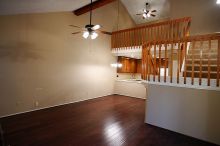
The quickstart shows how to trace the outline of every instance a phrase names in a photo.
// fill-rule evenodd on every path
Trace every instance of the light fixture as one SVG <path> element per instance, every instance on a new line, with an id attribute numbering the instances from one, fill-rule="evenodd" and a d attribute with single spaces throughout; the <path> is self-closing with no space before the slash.
<path id="1" fill-rule="evenodd" d="M 91 39 L 96 39 L 98 36 L 99 35 L 95 32 L 92 32 L 91 35 Z"/>
<path id="2" fill-rule="evenodd" d="M 95 25 L 94 27 L 93 25 L 93 30 L 97 30 L 101 28 L 101 26 L 99 25 Z"/>
<path id="3" fill-rule="evenodd" d="M 148 18 L 151 17 L 151 12 L 148 12 L 147 15 Z"/>
<path id="4" fill-rule="evenodd" d="M 122 64 L 120 63 L 113 63 L 112 62 L 111 67 L 117 68 L 121 68 L 122 66 Z"/>
<path id="5" fill-rule="evenodd" d="M 83 36 L 86 40 L 89 36 L 91 38 L 92 40 L 97 38 L 98 37 L 98 33 L 95 33 L 97 32 L 90 30 L 92 31 L 84 31 Z"/>
<path id="6" fill-rule="evenodd" d="M 220 4 L 220 0 L 217 0 L 216 4 Z"/>
<path id="7" fill-rule="evenodd" d="M 145 12 L 143 15 L 144 18 L 147 18 L 147 14 Z"/>
<path id="8" fill-rule="evenodd" d="M 86 40 L 89 36 L 89 32 L 88 31 L 84 31 L 83 36 Z"/>

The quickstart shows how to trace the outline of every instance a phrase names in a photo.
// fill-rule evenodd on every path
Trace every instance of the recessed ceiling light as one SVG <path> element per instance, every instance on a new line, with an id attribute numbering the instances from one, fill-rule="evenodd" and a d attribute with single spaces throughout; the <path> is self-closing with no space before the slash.
<path id="1" fill-rule="evenodd" d="M 220 0 L 217 0 L 216 4 L 220 4 Z"/>

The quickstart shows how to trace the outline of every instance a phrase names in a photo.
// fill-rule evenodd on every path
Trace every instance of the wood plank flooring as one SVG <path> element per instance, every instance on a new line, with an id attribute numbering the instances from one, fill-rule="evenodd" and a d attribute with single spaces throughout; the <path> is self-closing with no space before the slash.
<path id="1" fill-rule="evenodd" d="M 5 146 L 83 146 L 212 146 L 212 144 L 205 142 L 179 134 L 166 130 L 146 124 L 144 124 L 145 100 L 122 96 L 117 95 L 113 95 L 77 103 L 51 108 L 1 119 L 0 120 L 4 132 Z"/>

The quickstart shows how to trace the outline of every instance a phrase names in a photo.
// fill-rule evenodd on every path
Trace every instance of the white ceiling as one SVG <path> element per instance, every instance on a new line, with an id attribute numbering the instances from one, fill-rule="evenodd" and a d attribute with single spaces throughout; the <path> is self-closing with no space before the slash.
<path id="1" fill-rule="evenodd" d="M 170 15 L 170 4 L 169 0 L 121 0 L 123 4 L 124 4 L 131 16 L 135 22 L 136 24 L 147 23 L 145 22 L 155 21 L 160 19 L 164 19 L 169 17 Z M 157 10 L 156 15 L 156 17 L 151 17 L 147 19 L 142 19 L 142 16 L 138 16 L 135 14 L 140 13 L 141 13 L 144 11 L 142 10 L 146 8 L 146 3 L 147 1 L 150 5 L 150 10 Z"/>
<path id="2" fill-rule="evenodd" d="M 22 14 L 27 13 L 35 13 L 50 12 L 71 11 L 75 10 L 90 3 L 90 0 L 0 0 L 0 15 Z M 169 4 L 168 0 L 121 0 L 122 2 L 125 6 L 133 19 L 137 24 L 143 23 L 169 17 Z M 155 9 L 159 12 L 155 13 L 158 15 L 154 18 L 144 19 L 143 20 L 141 16 L 137 16 L 136 13 L 141 13 L 144 8 L 145 8 L 145 2 L 149 2 L 151 6 L 151 9 Z M 97 0 L 92 0 L 95 1 Z"/>
<path id="3" fill-rule="evenodd" d="M 76 10 L 77 9 L 90 3 L 90 0 L 0 0 L 0 15 L 20 14 L 29 13 L 34 13 L 51 12 L 70 11 Z M 92 0 L 94 1 L 96 0 Z"/>

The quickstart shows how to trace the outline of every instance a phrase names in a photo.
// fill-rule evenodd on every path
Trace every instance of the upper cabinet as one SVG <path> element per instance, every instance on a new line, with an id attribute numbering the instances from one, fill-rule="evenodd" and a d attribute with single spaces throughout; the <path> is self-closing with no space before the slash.
<path id="1" fill-rule="evenodd" d="M 136 59 L 125 57 L 118 57 L 118 63 L 121 63 L 122 65 L 122 67 L 117 69 L 117 73 L 141 73 L 141 66 L 142 65 L 138 64 L 142 62 Z"/>
<path id="2" fill-rule="evenodd" d="M 141 59 L 137 59 L 136 63 L 137 61 L 137 73 L 140 73 L 141 75 L 142 69 L 142 60 Z"/>

